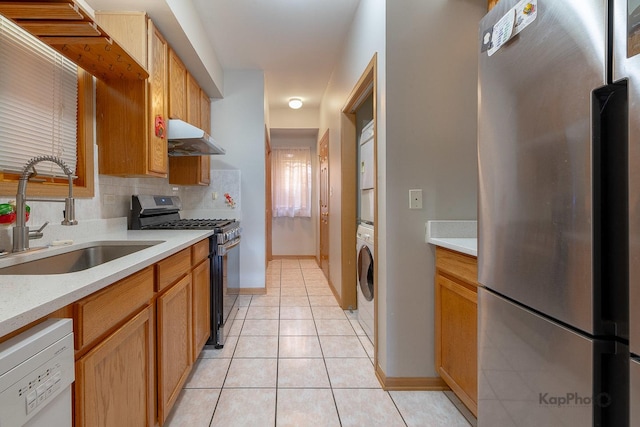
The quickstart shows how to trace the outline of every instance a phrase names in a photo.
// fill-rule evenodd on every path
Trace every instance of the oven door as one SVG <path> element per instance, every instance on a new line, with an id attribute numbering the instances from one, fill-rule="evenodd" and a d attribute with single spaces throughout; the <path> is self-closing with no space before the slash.
<path id="1" fill-rule="evenodd" d="M 213 345 L 217 348 L 222 348 L 238 311 L 239 279 L 239 252 L 240 237 L 223 244 L 218 245 L 215 234 L 210 241 L 212 247 L 211 258 L 211 310 L 211 336 L 207 344 Z"/>

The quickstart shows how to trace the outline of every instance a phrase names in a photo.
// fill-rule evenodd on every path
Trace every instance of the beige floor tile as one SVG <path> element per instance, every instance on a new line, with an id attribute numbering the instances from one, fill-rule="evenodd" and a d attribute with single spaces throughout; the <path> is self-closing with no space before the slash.
<path id="1" fill-rule="evenodd" d="M 337 301 L 334 296 L 309 296 L 309 301 L 311 306 L 326 306 L 339 307 Z"/>
<path id="2" fill-rule="evenodd" d="M 281 320 L 285 319 L 292 320 L 313 319 L 312 311 L 310 307 L 280 307 L 280 318 Z"/>
<path id="3" fill-rule="evenodd" d="M 232 359 L 227 359 L 222 358 L 218 359 L 197 359 L 184 387 L 185 388 L 222 388 L 225 377 L 229 368 L 230 363 Z"/>
<path id="4" fill-rule="evenodd" d="M 277 365 L 277 358 L 267 359 L 262 358 L 246 359 L 234 358 L 231 363 L 227 377 L 224 383 L 224 387 L 237 388 L 249 388 L 264 387 L 262 388 L 276 387 Z"/>
<path id="5" fill-rule="evenodd" d="M 315 259 L 300 259 L 299 262 L 301 269 L 305 270 L 306 269 L 316 269 L 320 270 L 318 264 Z"/>
<path id="6" fill-rule="evenodd" d="M 263 306 L 253 306 L 249 307 L 245 317 L 245 319 L 250 319 L 254 320 L 259 319 L 278 319 L 280 315 L 279 311 L 280 311 L 279 307 Z"/>
<path id="7" fill-rule="evenodd" d="M 315 319 L 318 335 L 356 335 L 354 330 L 349 320 L 345 319 L 341 320 L 335 319 Z"/>
<path id="8" fill-rule="evenodd" d="M 252 300 L 252 296 L 250 295 L 239 295 L 238 298 L 239 307 L 249 306 Z"/>
<path id="9" fill-rule="evenodd" d="M 282 269 L 300 269 L 300 264 L 298 259 L 283 259 L 282 262 Z"/>
<path id="10" fill-rule="evenodd" d="M 455 406 L 442 392 L 434 391 L 394 391 L 390 393 L 391 397 L 400 411 L 403 415 L 405 421 L 409 427 L 420 427 L 424 426 L 433 427 L 469 427 L 469 424 L 463 416 L 456 410 Z"/>
<path id="11" fill-rule="evenodd" d="M 340 307 L 318 306 L 312 306 L 312 312 L 315 319 L 333 319 L 342 320 L 346 319 L 345 313 Z"/>
<path id="12" fill-rule="evenodd" d="M 244 323 L 244 319 L 240 318 L 236 318 L 233 322 L 232 326 L 229 331 L 229 336 L 236 336 L 240 335 Z"/>
<path id="13" fill-rule="evenodd" d="M 303 278 L 285 278 L 281 279 L 281 285 L 280 283 L 281 288 L 294 287 L 300 288 L 304 289 L 305 285 L 303 280 L 301 279 Z"/>
<path id="14" fill-rule="evenodd" d="M 248 335 L 254 335 L 263 336 L 267 335 L 278 336 L 278 328 L 279 320 L 264 320 L 248 319 L 244 321 L 241 333 L 241 336 Z"/>
<path id="15" fill-rule="evenodd" d="M 229 335 L 231 336 L 226 337 L 223 348 L 219 349 L 214 348 L 214 346 L 206 344 L 199 356 L 199 358 L 232 358 L 238 340 L 238 336 L 233 336 Z"/>
<path id="16" fill-rule="evenodd" d="M 234 358 L 274 358 L 278 357 L 278 336 L 247 336 L 243 335 L 239 337 L 234 356 Z"/>
<path id="17" fill-rule="evenodd" d="M 310 296 L 333 296 L 333 293 L 331 289 L 327 286 L 323 286 L 311 285 L 311 286 L 307 284 L 306 289 L 307 294 Z"/>
<path id="18" fill-rule="evenodd" d="M 280 304 L 281 307 L 304 307 L 310 305 L 308 296 L 282 296 Z"/>
<path id="19" fill-rule="evenodd" d="M 332 393 L 330 389 L 284 389 L 280 388 L 277 392 L 277 414 L 276 427 L 299 427 L 303 426 L 324 427 L 340 427 L 340 422 L 337 412 Z"/>
<path id="20" fill-rule="evenodd" d="M 193 427 L 209 427 L 212 416 L 220 393 L 220 389 L 183 389 L 176 401 L 174 408 L 167 419 L 164 424 L 165 427 L 182 427 L 186 426 Z"/>
<path id="21" fill-rule="evenodd" d="M 323 356 L 319 341 L 317 336 L 280 336 L 279 341 L 279 350 L 278 355 L 282 358 L 322 358 Z"/>
<path id="22" fill-rule="evenodd" d="M 271 287 L 267 288 L 265 293 L 264 296 L 273 297 L 279 297 L 281 292 L 280 289 L 282 288 L 278 287 Z"/>
<path id="23" fill-rule="evenodd" d="M 380 389 L 344 389 L 342 390 L 333 390 L 336 403 L 341 422 L 343 427 L 360 427 L 364 426 L 371 427 L 379 426 L 388 427 L 402 427 L 406 426 L 388 393 Z"/>
<path id="24" fill-rule="evenodd" d="M 248 311 L 249 306 L 242 306 L 244 307 L 239 307 L 236 313 L 236 318 L 244 319 L 245 318 Z"/>
<path id="25" fill-rule="evenodd" d="M 216 408 L 211 426 L 214 427 L 273 427 L 275 423 L 276 397 L 276 391 L 273 387 L 272 389 L 226 389 L 222 390 L 218 404 Z"/>
<path id="26" fill-rule="evenodd" d="M 289 335 L 317 335 L 315 323 L 313 320 L 280 320 L 280 336 Z"/>
<path id="27" fill-rule="evenodd" d="M 254 296 L 251 302 L 251 306 L 261 306 L 278 307 L 280 303 L 280 298 L 277 296 L 269 296 L 262 295 L 258 296 Z"/>
<path id="28" fill-rule="evenodd" d="M 324 361 L 319 358 L 296 358 L 290 359 L 280 358 L 278 361 L 278 388 L 329 388 L 330 385 Z"/>
<path id="29" fill-rule="evenodd" d="M 358 336 L 359 339 L 368 356 L 372 359 L 374 358 L 374 346 L 373 344 L 367 335 L 360 335 L 362 336 Z"/>
<path id="30" fill-rule="evenodd" d="M 350 322 L 355 331 L 356 335 L 361 336 L 366 336 L 366 332 L 365 332 L 360 323 L 359 320 L 355 319 L 349 319 Z"/>
<path id="31" fill-rule="evenodd" d="M 323 354 L 325 358 L 338 357 L 349 357 L 358 358 L 362 357 L 364 358 L 368 357 L 367 354 L 360 341 L 357 336 L 321 336 L 319 337 Z"/>
<path id="32" fill-rule="evenodd" d="M 290 296 L 305 297 L 307 296 L 307 290 L 302 286 L 298 286 L 300 287 L 294 286 L 296 287 L 287 287 L 281 288 L 281 292 L 280 295 L 290 297 Z"/>
<path id="33" fill-rule="evenodd" d="M 371 362 L 368 358 L 325 358 L 325 360 L 331 383 L 332 389 L 347 388 L 382 388 L 375 375 L 373 366 Z"/>

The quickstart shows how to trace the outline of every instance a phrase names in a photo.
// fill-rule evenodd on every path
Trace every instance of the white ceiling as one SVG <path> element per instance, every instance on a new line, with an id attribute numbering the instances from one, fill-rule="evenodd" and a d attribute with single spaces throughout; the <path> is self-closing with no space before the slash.
<path id="1" fill-rule="evenodd" d="M 223 69 L 263 69 L 265 74 L 265 82 L 270 108 L 285 108 L 290 97 L 300 97 L 306 106 L 317 109 L 341 50 L 360 0 L 192 0 L 194 7 L 198 10 L 203 26 Z M 163 26 L 163 21 L 176 22 L 163 15 L 171 12 L 165 1 L 151 0 L 84 0 L 95 9 L 110 10 L 146 10 L 172 45 L 171 36 Z M 183 58 L 188 67 L 190 62 Z"/>

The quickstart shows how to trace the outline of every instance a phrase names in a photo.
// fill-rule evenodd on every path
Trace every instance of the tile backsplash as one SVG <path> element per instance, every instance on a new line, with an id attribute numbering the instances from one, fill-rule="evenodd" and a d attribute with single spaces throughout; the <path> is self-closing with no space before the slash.
<path id="1" fill-rule="evenodd" d="M 124 178 L 101 175 L 96 176 L 96 186 L 95 197 L 88 199 L 80 198 L 76 199 L 76 217 L 77 221 L 129 217 L 131 194 L 159 194 L 180 196 L 183 204 L 183 217 L 241 218 L 241 175 L 239 170 L 211 170 L 211 184 L 207 187 L 178 186 L 169 184 L 168 179 L 156 178 Z M 30 202 L 31 216 L 28 225 L 33 229 L 48 221 L 52 224 L 59 224 L 63 217 L 64 204 L 52 202 Z M 0 249 L 6 249 L 10 247 L 11 226 L 0 226 Z M 224 193 L 229 193 L 235 203 L 235 207 L 228 206 Z M 15 195 L 0 196 L 0 204 L 15 199 Z"/>

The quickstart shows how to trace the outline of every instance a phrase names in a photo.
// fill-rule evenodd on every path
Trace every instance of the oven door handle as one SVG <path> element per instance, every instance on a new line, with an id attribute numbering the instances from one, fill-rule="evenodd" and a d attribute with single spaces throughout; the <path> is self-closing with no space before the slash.
<path id="1" fill-rule="evenodd" d="M 218 245 L 217 250 L 217 256 L 222 256 L 226 255 L 227 252 L 234 247 L 240 244 L 241 237 L 238 237 L 221 245 Z"/>

